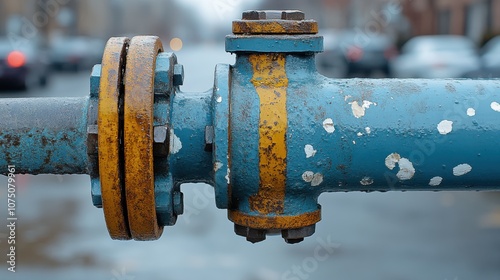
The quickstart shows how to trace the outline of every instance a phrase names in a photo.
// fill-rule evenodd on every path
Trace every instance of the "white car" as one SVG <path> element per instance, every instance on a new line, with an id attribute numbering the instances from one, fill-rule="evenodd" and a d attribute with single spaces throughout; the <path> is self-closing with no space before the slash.
<path id="1" fill-rule="evenodd" d="M 404 46 L 402 50 L 402 54 L 391 62 L 391 72 L 393 77 L 400 78 L 458 78 L 469 72 L 478 71 L 481 67 L 481 61 L 474 43 L 469 39 L 463 36 L 443 35 L 436 35 L 432 36 L 424 36 L 416 37 L 408 41 Z"/>

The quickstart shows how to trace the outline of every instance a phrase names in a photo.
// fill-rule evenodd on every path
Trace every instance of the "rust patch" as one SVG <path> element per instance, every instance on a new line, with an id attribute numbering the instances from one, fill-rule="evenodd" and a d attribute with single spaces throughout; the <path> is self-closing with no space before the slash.
<path id="1" fill-rule="evenodd" d="M 257 54 L 249 56 L 249 60 L 253 67 L 254 74 L 251 82 L 255 86 L 260 102 L 259 141 L 259 167 L 260 183 L 258 193 L 250 197 L 249 201 L 251 209 L 262 214 L 268 214 L 272 213 L 279 214 L 283 213 L 284 209 L 284 204 L 286 184 L 287 151 L 286 142 L 286 133 L 288 125 L 287 110 L 286 106 L 288 81 L 286 74 L 284 54 Z"/>
<path id="2" fill-rule="evenodd" d="M 316 211 L 312 212 L 294 216 L 268 216 L 264 217 L 260 216 L 254 216 L 248 215 L 242 212 L 236 211 L 229 211 L 229 219 L 236 224 L 243 226 L 252 228 L 257 229 L 294 229 L 301 228 L 313 225 L 317 223 L 321 220 L 321 210 Z"/>

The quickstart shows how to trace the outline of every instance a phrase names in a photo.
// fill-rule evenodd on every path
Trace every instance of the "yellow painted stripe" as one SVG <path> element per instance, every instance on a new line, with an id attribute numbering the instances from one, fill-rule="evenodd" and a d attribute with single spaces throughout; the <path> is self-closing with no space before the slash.
<path id="1" fill-rule="evenodd" d="M 288 80 L 285 67 L 285 54 L 255 54 L 250 56 L 249 60 L 253 68 L 253 76 L 251 81 L 255 88 L 259 97 L 260 101 L 259 142 L 259 162 L 260 184 L 258 193 L 250 198 L 250 205 L 251 209 L 262 214 L 269 214 L 273 213 L 278 214 L 283 213 L 286 184 L 287 151 L 286 142 L 286 133 L 288 124 L 287 119 L 287 111 L 286 107 Z"/>

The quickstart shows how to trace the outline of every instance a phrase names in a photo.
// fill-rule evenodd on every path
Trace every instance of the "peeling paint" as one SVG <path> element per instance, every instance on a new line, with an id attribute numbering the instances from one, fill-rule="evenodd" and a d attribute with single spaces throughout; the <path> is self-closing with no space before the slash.
<path id="1" fill-rule="evenodd" d="M 228 166 L 227 171 L 227 173 L 225 177 L 226 180 L 228 185 L 230 184 L 230 169 Z"/>
<path id="2" fill-rule="evenodd" d="M 311 186 L 316 187 L 314 186 L 319 186 L 323 181 L 323 175 L 319 173 L 315 173 L 311 182 Z"/>
<path id="3" fill-rule="evenodd" d="M 175 154 L 179 152 L 182 148 L 182 143 L 180 139 L 174 134 L 174 130 L 172 128 L 170 131 L 170 154 Z"/>
<path id="4" fill-rule="evenodd" d="M 312 181 L 314 177 L 314 172 L 310 171 L 307 171 L 302 174 L 302 178 L 304 181 L 309 183 L 312 182 Z"/>
<path id="5" fill-rule="evenodd" d="M 437 128 L 440 134 L 445 135 L 446 135 L 452 131 L 453 129 L 453 122 L 448 120 L 443 120 L 438 124 Z"/>
<path id="6" fill-rule="evenodd" d="M 222 96 L 218 96 L 216 99 L 217 102 L 220 103 L 222 102 Z"/>
<path id="7" fill-rule="evenodd" d="M 470 117 L 472 117 L 476 115 L 476 110 L 473 108 L 468 108 L 467 111 L 467 115 Z"/>
<path id="8" fill-rule="evenodd" d="M 319 186 L 323 181 L 323 175 L 319 173 L 315 173 L 311 171 L 307 171 L 302 174 L 302 178 L 305 182 L 310 183 L 311 183 L 311 186 L 316 187 L 314 186 Z"/>
<path id="9" fill-rule="evenodd" d="M 371 128 L 370 127 L 366 127 L 365 130 L 367 134 L 371 134 Z"/>
<path id="10" fill-rule="evenodd" d="M 353 97 L 350 95 L 346 95 L 348 96 L 345 96 L 344 100 L 346 101 L 351 98 Z"/>
<path id="11" fill-rule="evenodd" d="M 356 141 L 352 140 L 354 141 L 352 141 L 354 145 L 356 145 Z"/>
<path id="12" fill-rule="evenodd" d="M 399 165 L 400 171 L 395 175 L 401 180 L 408 180 L 412 179 L 415 173 L 415 169 L 413 165 L 409 160 L 405 158 L 401 158 L 399 161 Z"/>
<path id="13" fill-rule="evenodd" d="M 223 167 L 223 163 L 222 163 L 218 161 L 216 161 L 214 165 L 214 172 L 216 172 L 221 168 Z"/>
<path id="14" fill-rule="evenodd" d="M 333 133 L 335 130 L 334 124 L 332 119 L 330 118 L 328 118 L 323 121 L 323 127 L 327 133 Z"/>
<path id="15" fill-rule="evenodd" d="M 438 186 L 442 183 L 443 179 L 442 177 L 437 176 L 430 179 L 429 185 L 432 186 Z"/>
<path id="16" fill-rule="evenodd" d="M 360 118 L 364 116 L 367 108 L 368 110 L 372 104 L 373 105 L 374 103 L 364 100 L 360 106 L 357 101 L 350 103 L 353 114 L 356 118 Z"/>
<path id="17" fill-rule="evenodd" d="M 374 181 L 372 178 L 368 177 L 364 177 L 360 182 L 361 185 L 366 186 L 371 185 L 375 182 Z"/>
<path id="18" fill-rule="evenodd" d="M 305 144 L 304 151 L 306 155 L 306 158 L 309 158 L 314 157 L 317 152 L 312 145 L 307 144 L 306 146 Z"/>
<path id="19" fill-rule="evenodd" d="M 493 110 L 497 112 L 500 112 L 500 104 L 497 102 L 492 102 L 491 105 L 490 105 Z"/>
<path id="20" fill-rule="evenodd" d="M 359 132 L 357 134 L 358 137 L 362 137 L 363 135 L 363 133 Z"/>
<path id="21" fill-rule="evenodd" d="M 385 165 L 386 165 L 388 169 L 392 170 L 396 167 L 396 163 L 398 163 L 401 158 L 401 156 L 397 153 L 393 153 L 386 157 L 385 161 Z"/>
<path id="22" fill-rule="evenodd" d="M 472 168 L 469 164 L 461 164 L 453 168 L 453 175 L 456 176 L 462 176 L 470 172 L 471 172 Z"/>

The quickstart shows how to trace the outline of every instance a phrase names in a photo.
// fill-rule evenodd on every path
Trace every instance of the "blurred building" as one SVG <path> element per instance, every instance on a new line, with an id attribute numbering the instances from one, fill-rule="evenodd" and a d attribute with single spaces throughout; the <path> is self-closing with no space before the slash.
<path id="1" fill-rule="evenodd" d="M 412 28 L 412 35 L 447 34 L 465 35 L 478 42 L 494 34 L 500 34 L 500 0 L 415 0 L 411 1 L 404 1 L 404 12 L 410 21 Z"/>

